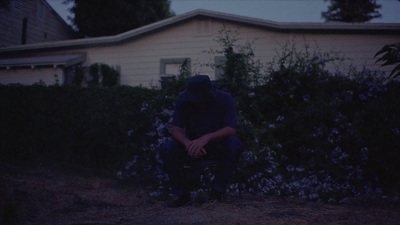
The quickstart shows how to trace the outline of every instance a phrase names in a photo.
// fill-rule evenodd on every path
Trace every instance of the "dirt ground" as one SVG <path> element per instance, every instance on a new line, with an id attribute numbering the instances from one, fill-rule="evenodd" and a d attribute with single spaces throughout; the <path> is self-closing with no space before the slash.
<path id="1" fill-rule="evenodd" d="M 196 203 L 176 209 L 165 207 L 165 202 L 150 198 L 146 192 L 137 187 L 127 187 L 120 184 L 117 180 L 111 179 L 91 178 L 69 175 L 44 169 L 30 169 L 0 164 L 0 224 L 49 225 L 78 225 L 155 224 L 159 225 L 188 224 L 208 225 L 221 224 L 237 225 L 250 224 L 349 224 L 353 225 L 362 224 L 391 224 L 400 224 L 400 205 L 399 201 L 376 199 L 351 199 L 346 204 L 338 205 L 332 205 L 307 201 L 306 200 L 246 195 L 241 197 L 234 195 L 228 195 L 230 203 L 209 202 L 202 204 Z"/>

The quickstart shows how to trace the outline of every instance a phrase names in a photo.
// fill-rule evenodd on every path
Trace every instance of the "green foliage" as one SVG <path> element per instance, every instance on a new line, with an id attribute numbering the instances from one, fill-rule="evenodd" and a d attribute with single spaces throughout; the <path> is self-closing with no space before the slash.
<path id="1" fill-rule="evenodd" d="M 222 27 L 215 41 L 219 44 L 222 50 L 212 50 L 206 51 L 211 54 L 222 55 L 225 57 L 225 63 L 221 65 L 214 65 L 216 64 L 207 65 L 215 68 L 222 69 L 223 73 L 220 78 L 216 82 L 216 88 L 222 90 L 229 92 L 235 100 L 236 104 L 238 120 L 238 135 L 246 141 L 244 142 L 247 148 L 253 145 L 253 141 L 257 131 L 253 127 L 252 123 L 248 123 L 249 117 L 255 116 L 257 113 L 252 110 L 249 104 L 253 87 L 257 84 L 262 83 L 261 72 L 262 64 L 257 60 L 255 58 L 254 50 L 251 42 L 248 42 L 244 45 L 238 44 L 239 32 Z"/>
<path id="2" fill-rule="evenodd" d="M 253 64 L 251 48 L 243 48 L 235 43 L 235 39 L 228 34 L 220 39 L 227 59 L 225 72 L 251 78 L 239 78 L 243 83 L 222 79 L 218 84 L 233 95 L 237 104 L 238 133 L 246 148 L 228 191 L 258 194 L 297 197 L 335 203 L 346 197 L 367 194 L 382 194 L 381 188 L 391 188 L 399 182 L 400 158 L 400 81 L 389 80 L 374 71 L 364 70 L 335 71 L 326 69 L 338 68 L 346 59 L 338 53 L 313 50 L 307 45 L 301 49 L 291 43 L 284 45 L 275 59 L 265 67 L 267 75 L 262 78 L 258 69 L 258 63 Z M 175 97 L 184 89 L 189 72 L 183 64 L 179 79 L 169 83 L 161 90 L 120 86 L 107 88 L 97 86 L 86 88 L 62 86 L 45 86 L 41 84 L 30 86 L 0 86 L 0 156 L 0 162 L 43 163 L 52 163 L 81 172 L 109 175 L 119 170 L 118 177 L 157 188 L 156 191 L 168 190 L 167 177 L 162 171 L 162 162 L 159 156 L 159 149 L 169 138 Z M 213 177 L 206 171 L 205 179 Z M 210 180 L 202 180 L 206 184 Z"/>
<path id="3" fill-rule="evenodd" d="M 376 72 L 365 70 L 360 72 L 350 71 L 344 76 L 337 71 L 334 75 L 324 68 L 328 62 L 344 61 L 344 58 L 337 54 L 315 52 L 311 54 L 306 46 L 305 51 L 298 51 L 294 46 L 287 45 L 280 56 L 271 63 L 268 69 L 269 74 L 264 85 L 256 86 L 250 100 L 252 110 L 246 111 L 251 113 L 245 115 L 248 124 L 253 124 L 259 147 L 246 153 L 242 171 L 247 171 L 246 180 L 241 180 L 242 184 L 250 181 L 248 189 L 259 193 L 275 193 L 311 199 L 323 199 L 327 201 L 339 200 L 346 196 L 372 192 L 371 184 L 388 187 L 396 183 L 400 178 L 398 174 L 388 171 L 397 171 L 400 167 L 394 162 L 400 160 L 400 155 L 397 150 L 400 145 L 398 127 L 400 127 L 400 120 L 396 116 L 400 109 L 398 106 L 400 82 L 389 82 Z M 248 171 L 253 171 L 252 176 Z"/>
<path id="4" fill-rule="evenodd" d="M 85 88 L 62 86 L 49 86 L 35 85 L 33 86 L 1 86 L 0 90 L 2 98 L 0 105 L 1 111 L 0 128 L 1 144 L 1 161 L 8 162 L 55 163 L 67 168 L 98 174 L 109 174 L 117 169 L 136 152 L 140 151 L 142 147 L 149 144 L 144 134 L 151 128 L 152 121 L 149 114 L 141 110 L 144 105 L 151 101 L 152 96 L 157 95 L 158 91 L 121 86 L 106 89 L 98 87 L 90 88 Z"/>
<path id="5" fill-rule="evenodd" d="M 325 74 L 329 73 L 326 68 L 329 67 L 335 70 L 335 72 L 339 72 L 344 69 L 344 65 L 347 58 L 343 56 L 340 52 L 330 51 L 332 52 L 322 52 L 318 47 L 316 43 L 313 49 L 310 44 L 305 41 L 304 45 L 301 49 L 296 45 L 294 39 L 282 45 L 274 58 L 267 65 L 267 74 L 273 74 L 280 70 L 280 72 L 285 71 L 291 73 L 304 73 L 310 76 L 314 77 L 319 75 L 320 73 Z M 270 80 L 272 76 L 266 76 L 266 81 Z"/>
<path id="6" fill-rule="evenodd" d="M 176 98 L 179 94 L 185 90 L 186 90 L 186 86 L 187 82 L 191 75 L 191 70 L 190 72 L 189 65 L 190 61 L 186 58 L 183 63 L 179 68 L 179 75 L 176 77 L 171 77 L 164 80 L 161 80 L 161 85 L 162 89 L 166 95 Z"/>
<path id="7" fill-rule="evenodd" d="M 235 97 L 243 96 L 247 95 L 251 86 L 259 82 L 260 72 L 262 66 L 260 62 L 255 59 L 254 51 L 251 43 L 249 42 L 243 46 L 238 43 L 238 38 L 239 32 L 231 30 L 225 27 L 219 31 L 219 35 L 215 40 L 222 48 L 222 50 L 210 50 L 208 53 L 222 55 L 225 57 L 225 63 L 221 65 L 209 65 L 215 68 L 222 69 L 223 73 L 217 82 L 217 88 L 223 90 L 228 91 Z"/>
<path id="8" fill-rule="evenodd" d="M 74 71 L 73 79 L 72 84 L 79 86 L 81 86 L 83 82 L 84 80 L 85 82 L 84 72 L 84 68 L 80 65 L 73 67 Z"/>
<path id="9" fill-rule="evenodd" d="M 52 75 L 54 76 L 55 80 L 55 85 L 60 85 L 60 82 L 57 74 Z"/>
<path id="10" fill-rule="evenodd" d="M 312 185 L 316 190 L 308 189 L 309 194 L 313 193 L 326 200 L 332 197 L 339 199 L 356 190 L 360 191 L 369 182 L 379 180 L 380 185 L 396 182 L 400 178 L 397 174 L 388 172 L 400 169 L 393 159 L 400 159 L 397 149 L 400 142 L 395 140 L 398 136 L 397 130 L 400 125 L 400 120 L 395 117 L 400 107 L 392 107 L 390 101 L 399 102 L 392 97 L 399 96 L 392 91 L 397 92 L 395 86 L 399 87 L 399 83 L 392 83 L 390 88 L 382 83 L 383 79 L 377 79 L 375 74 L 365 70 L 354 79 L 343 76 L 333 76 L 329 74 L 319 73 L 313 76 L 308 74 L 309 71 L 298 72 L 282 70 L 272 74 L 270 81 L 265 86 L 260 86 L 255 89 L 253 106 L 255 111 L 261 112 L 252 124 L 264 124 L 258 128 L 261 132 L 257 139 L 261 141 L 260 146 L 267 146 L 277 155 L 275 169 L 286 179 L 298 181 L 298 176 L 310 179 L 316 179 Z M 337 192 L 322 193 L 327 190 L 316 191 L 320 185 L 332 185 L 332 180 L 336 182 Z M 296 186 L 289 182 L 287 189 L 283 189 L 289 195 L 295 194 Z M 340 185 L 349 185 L 348 189 Z M 258 149 L 254 152 L 261 154 Z"/>
<path id="11" fill-rule="evenodd" d="M 375 57 L 381 55 L 381 57 L 377 59 L 376 63 L 377 62 L 382 62 L 384 63 L 380 66 L 396 65 L 395 66 L 389 76 L 393 78 L 399 77 L 400 75 L 400 42 L 392 44 L 386 45 L 381 49 L 381 50 L 376 53 Z"/>
<path id="12" fill-rule="evenodd" d="M 400 109 L 398 102 L 400 83 L 387 80 L 378 73 L 364 69 L 359 72 L 353 68 L 344 73 L 340 69 L 344 68 L 346 58 L 337 52 L 322 52 L 316 48 L 311 52 L 308 43 L 301 50 L 289 42 L 281 48 L 275 59 L 268 65 L 265 80 L 257 85 L 247 84 L 247 92 L 241 92 L 235 96 L 238 103 L 239 135 L 246 147 L 240 166 L 230 190 L 262 194 L 272 194 L 335 202 L 345 197 L 380 192 L 376 187 L 389 187 L 397 183 L 400 177 L 396 172 L 400 169 L 397 162 L 400 158 L 399 148 L 400 120 L 396 116 Z M 229 39 L 224 38 L 224 49 L 229 49 L 231 45 Z M 241 69 L 249 67 L 244 62 Z"/>
<path id="13" fill-rule="evenodd" d="M 330 0 L 331 4 L 326 12 L 321 13 L 322 17 L 327 21 L 337 21 L 351 23 L 358 23 L 367 22 L 375 18 L 381 17 L 381 15 L 378 11 L 381 7 L 381 5 L 377 5 L 376 0 L 354 0 L 350 1 L 344 0 Z"/>
<path id="14" fill-rule="evenodd" d="M 89 72 L 92 77 L 92 80 L 88 82 L 89 86 L 95 86 L 101 84 L 101 86 L 106 87 L 111 87 L 117 85 L 119 74 L 120 73 L 111 67 L 105 64 L 100 63 L 94 63 L 96 64 L 92 64 L 89 68 Z M 77 76 L 76 81 L 79 82 L 80 80 L 80 72 L 78 69 L 78 74 L 74 75 Z"/>
<path id="15" fill-rule="evenodd" d="M 170 1 L 166 0 L 99 0 L 95 1 L 77 0 L 65 0 L 65 2 L 74 2 L 73 6 L 70 10 L 74 15 L 72 21 L 82 36 L 96 37 L 114 35 L 122 33 L 172 16 L 174 15 L 170 10 Z"/>

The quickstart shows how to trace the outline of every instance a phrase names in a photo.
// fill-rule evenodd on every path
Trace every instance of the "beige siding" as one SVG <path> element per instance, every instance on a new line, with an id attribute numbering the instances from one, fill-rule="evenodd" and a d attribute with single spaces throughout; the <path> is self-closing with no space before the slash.
<path id="1" fill-rule="evenodd" d="M 16 84 L 18 83 L 24 85 L 30 85 L 41 82 L 47 85 L 52 85 L 56 84 L 58 78 L 58 84 L 62 84 L 64 81 L 63 74 L 63 70 L 60 68 L 34 68 L 20 69 L 16 70 L 12 69 L 6 70 L 0 70 L 0 78 L 1 84 Z"/>
<path id="2" fill-rule="evenodd" d="M 201 52 L 210 49 L 210 47 L 217 47 L 213 41 L 211 36 L 205 37 L 193 37 L 192 32 L 191 33 L 193 24 L 189 22 L 154 34 L 143 37 L 122 45 L 116 46 L 85 49 L 87 52 L 87 60 L 84 65 L 90 65 L 97 62 L 107 63 L 112 66 L 121 66 L 121 84 L 150 86 L 151 85 L 158 85 L 160 78 L 160 60 L 171 58 L 191 58 L 192 69 L 194 73 L 206 73 L 212 75 L 213 71 L 211 68 L 204 68 L 201 64 L 209 61 L 210 55 Z"/>
<path id="3" fill-rule="evenodd" d="M 121 76 L 120 83 L 124 85 L 139 86 L 158 86 L 160 78 L 160 59 L 191 58 L 191 69 L 193 74 L 208 74 L 213 80 L 215 71 L 204 64 L 214 63 L 214 56 L 204 51 L 212 50 L 222 50 L 215 40 L 224 25 L 228 29 L 239 31 L 239 44 L 243 45 L 247 42 L 256 40 L 253 45 L 256 57 L 264 64 L 271 61 L 277 51 L 280 52 L 282 45 L 293 40 L 297 43 L 298 48 L 303 48 L 306 41 L 312 48 L 316 44 L 321 51 L 340 51 L 353 60 L 347 63 L 352 63 L 360 69 L 364 66 L 370 69 L 380 69 L 379 65 L 375 64 L 374 54 L 386 44 L 397 42 L 400 39 L 398 35 L 358 34 L 296 33 L 278 32 L 264 28 L 253 26 L 246 26 L 209 19 L 198 22 L 196 18 L 181 23 L 177 23 L 164 28 L 115 45 L 82 48 L 75 50 L 64 50 L 60 52 L 42 53 L 41 54 L 79 53 L 86 52 L 86 60 L 83 66 L 89 66 L 94 63 L 103 63 L 120 68 Z M 390 71 L 390 67 L 383 70 Z"/>
<path id="4" fill-rule="evenodd" d="M 167 58 L 191 58 L 191 65 L 192 73 L 197 74 L 197 73 L 208 74 L 214 80 L 214 69 L 203 65 L 214 62 L 214 55 L 204 52 L 211 49 L 218 50 L 222 50 L 215 40 L 215 36 L 219 35 L 219 30 L 223 28 L 224 24 L 215 20 L 211 22 L 212 28 L 212 35 L 198 35 L 194 29 L 196 22 L 190 21 L 134 40 L 117 46 L 101 47 L 84 49 L 87 53 L 87 60 L 84 64 L 88 66 L 93 63 L 100 62 L 115 66 L 121 66 L 121 84 L 136 86 L 141 85 L 146 86 L 159 84 L 160 76 L 160 60 Z M 281 46 L 290 41 L 294 40 L 299 48 L 303 48 L 306 41 L 312 47 L 318 46 L 321 51 L 340 51 L 347 57 L 353 59 L 347 63 L 352 63 L 360 69 L 364 66 L 371 69 L 380 69 L 379 65 L 375 64 L 374 54 L 386 44 L 398 41 L 397 37 L 390 35 L 352 34 L 303 34 L 279 33 L 263 29 L 252 27 L 245 27 L 234 24 L 225 24 L 227 29 L 237 30 L 239 33 L 239 39 L 238 43 L 242 45 L 249 41 L 255 40 L 254 45 L 256 56 L 265 64 L 271 61 L 274 56 L 276 51 L 280 51 Z M 391 68 L 383 68 L 387 71 Z"/>

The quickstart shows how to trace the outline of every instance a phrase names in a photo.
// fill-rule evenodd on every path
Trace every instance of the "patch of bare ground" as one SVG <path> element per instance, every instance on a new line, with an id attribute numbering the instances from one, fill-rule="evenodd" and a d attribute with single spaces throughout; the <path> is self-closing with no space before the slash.
<path id="1" fill-rule="evenodd" d="M 350 199 L 347 204 L 339 205 L 332 205 L 297 199 L 293 199 L 247 195 L 241 197 L 234 195 L 228 195 L 229 203 L 208 202 L 203 204 L 195 203 L 179 208 L 165 208 L 165 202 L 155 200 L 149 197 L 143 189 L 136 187 L 123 187 L 118 181 L 113 179 L 91 178 L 69 175 L 44 169 L 30 169 L 0 164 L 0 224 L 7 224 L 78 225 L 153 224 L 161 225 L 190 224 L 231 224 L 235 225 L 250 224 L 349 224 L 353 225 L 362 224 L 400 224 L 400 205 L 398 201 L 388 201 L 369 199 Z"/>

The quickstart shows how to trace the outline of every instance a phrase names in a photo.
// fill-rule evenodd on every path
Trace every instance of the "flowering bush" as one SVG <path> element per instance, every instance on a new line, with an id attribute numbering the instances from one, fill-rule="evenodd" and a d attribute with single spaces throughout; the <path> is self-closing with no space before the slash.
<path id="1" fill-rule="evenodd" d="M 353 69 L 347 71 L 331 69 L 339 68 L 345 58 L 336 53 L 309 52 L 309 47 L 302 51 L 288 45 L 268 67 L 262 82 L 228 83 L 226 79 L 219 82 L 219 87 L 234 88 L 234 97 L 237 104 L 238 134 L 246 149 L 241 158 L 238 168 L 227 191 L 238 193 L 247 193 L 296 197 L 331 202 L 338 202 L 345 197 L 382 192 L 382 188 L 394 186 L 400 179 L 400 150 L 400 81 L 386 79 L 381 73 L 364 69 L 360 71 Z M 141 88 L 122 87 L 106 88 L 99 87 L 85 88 L 62 86 L 0 86 L 0 109 L 0 144 L 1 162 L 20 162 L 36 160 L 40 163 L 49 160 L 58 165 L 64 165 L 81 172 L 83 168 L 98 171 L 102 175 L 116 172 L 119 178 L 152 187 L 154 196 L 168 190 L 168 178 L 161 167 L 163 163 L 159 156 L 159 149 L 170 136 L 173 104 L 179 90 L 184 90 L 186 75 L 165 86 L 166 90 L 152 90 Z M 246 65 L 245 68 L 232 68 L 224 71 L 231 73 L 251 73 L 254 79 L 262 76 L 253 72 L 261 68 L 258 63 L 253 64 L 251 48 L 240 48 L 239 53 L 233 48 L 225 52 L 228 56 L 232 54 L 234 60 L 244 60 L 234 65 Z M 201 177 L 202 188 L 206 189 L 214 177 L 212 168 L 206 168 Z M 229 60 L 225 66 L 233 64 Z"/>
<path id="2" fill-rule="evenodd" d="M 285 58 L 278 58 L 278 64 L 271 64 L 267 71 L 269 75 L 261 85 L 249 85 L 243 93 L 234 96 L 238 104 L 238 132 L 246 148 L 228 191 L 232 192 L 297 197 L 334 203 L 349 196 L 356 196 L 380 192 L 380 188 L 392 184 L 400 179 L 399 175 L 393 172 L 400 169 L 397 161 L 400 157 L 398 150 L 400 143 L 400 119 L 395 116 L 400 114 L 399 82 L 386 80 L 382 74 L 364 69 L 358 72 L 354 69 L 346 73 L 336 71 L 332 73 L 326 69 L 328 63 L 342 63 L 344 58 L 335 53 L 321 53 L 317 51 L 312 54 L 291 49 L 289 54 L 285 53 Z M 152 164 L 146 161 L 146 166 L 153 166 L 144 170 L 156 172 L 151 176 L 158 177 L 159 190 L 167 190 L 167 176 L 162 172 L 157 149 L 169 135 L 172 107 L 166 109 L 159 108 L 153 120 L 154 131 L 152 135 L 154 142 L 143 151 L 151 151 L 155 160 Z M 207 167 L 201 176 L 202 188 L 206 190 L 213 177 L 213 171 Z M 137 157 L 128 166 L 139 163 Z M 139 166 L 137 170 L 144 169 Z"/>

